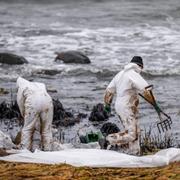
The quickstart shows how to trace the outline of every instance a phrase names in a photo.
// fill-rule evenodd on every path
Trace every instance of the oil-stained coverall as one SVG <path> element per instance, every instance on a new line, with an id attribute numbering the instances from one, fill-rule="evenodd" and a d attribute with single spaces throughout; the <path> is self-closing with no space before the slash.
<path id="1" fill-rule="evenodd" d="M 129 63 L 129 64 L 125 66 L 125 68 L 114 77 L 108 86 L 106 90 L 105 96 L 104 98 L 105 104 L 111 104 L 112 99 L 115 93 L 116 94 L 115 109 L 121 121 L 124 128 L 124 132 L 121 132 L 108 135 L 106 138 L 110 145 L 116 145 L 120 146 L 120 151 L 125 153 L 137 155 L 140 153 L 140 146 L 139 142 L 140 130 L 137 117 L 139 100 L 138 96 L 138 92 L 144 94 L 147 98 L 151 100 L 151 98 L 149 95 L 148 90 L 146 90 L 146 87 L 148 87 L 148 84 L 143 78 L 140 74 L 141 70 L 142 70 L 140 66 L 134 63 Z"/>
<path id="2" fill-rule="evenodd" d="M 17 96 L 17 101 L 21 114 L 24 119 L 24 125 L 22 129 L 21 140 L 21 146 L 22 148 L 26 148 L 30 150 L 32 149 L 32 143 L 33 137 L 35 130 L 39 129 L 40 130 L 41 138 L 41 149 L 45 151 L 47 151 L 51 150 L 52 142 L 52 130 L 51 128 L 53 116 L 53 106 L 52 99 L 47 92 L 46 89 L 45 85 L 43 83 L 31 82 L 19 77 L 17 80 L 17 85 L 18 89 Z"/>

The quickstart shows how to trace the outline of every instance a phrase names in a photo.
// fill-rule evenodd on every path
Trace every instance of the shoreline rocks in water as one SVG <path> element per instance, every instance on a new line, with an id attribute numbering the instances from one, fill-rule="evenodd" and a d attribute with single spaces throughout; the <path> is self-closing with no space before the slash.
<path id="1" fill-rule="evenodd" d="M 65 126 L 65 127 L 74 125 L 75 123 L 79 123 L 81 119 L 83 119 L 87 117 L 87 114 L 79 113 L 73 113 L 66 110 L 63 106 L 61 102 L 57 99 L 53 99 L 54 110 L 53 123 L 56 127 L 61 126 Z M 4 101 L 1 103 L 0 104 L 0 119 L 11 119 L 16 118 L 20 120 L 21 121 L 22 119 L 19 108 L 16 101 L 12 101 L 9 103 L 8 103 Z M 105 109 L 104 108 L 103 104 L 100 103 L 94 106 L 89 118 L 90 121 L 104 121 L 108 120 L 109 116 L 107 112 L 103 110 Z"/>
<path id="2" fill-rule="evenodd" d="M 100 129 L 101 133 L 105 136 L 107 136 L 107 135 L 120 132 L 120 131 L 119 127 L 114 123 L 108 122 L 104 124 L 103 125 Z"/>
<path id="3" fill-rule="evenodd" d="M 19 108 L 16 101 L 12 101 L 11 103 L 8 103 L 4 101 L 0 104 L 0 119 L 6 119 L 19 118 L 21 117 Z"/>
<path id="4" fill-rule="evenodd" d="M 79 113 L 76 115 L 75 115 L 72 113 L 65 110 L 61 102 L 58 100 L 53 99 L 54 110 L 53 123 L 56 127 L 61 126 L 65 126 L 65 127 L 74 125 L 75 123 L 79 123 L 81 119 L 86 118 L 87 116 L 87 114 Z M 12 101 L 11 103 L 8 103 L 4 101 L 1 103 L 0 104 L 0 119 L 8 119 L 17 118 L 21 120 L 22 118 L 20 113 L 19 108 L 16 101 Z"/>
<path id="5" fill-rule="evenodd" d="M 64 130 L 66 127 L 75 125 L 75 124 L 80 122 L 83 118 L 87 118 L 87 114 L 85 114 L 79 113 L 75 114 L 72 112 L 66 111 L 63 106 L 59 100 L 53 100 L 55 113 L 54 114 L 53 121 L 53 125 L 57 127 L 54 128 L 57 128 L 59 126 L 64 126 Z M 168 138 L 158 134 L 155 136 L 151 134 L 150 135 L 148 130 L 148 137 L 145 133 L 144 138 L 142 134 L 141 137 L 141 146 L 142 154 L 149 152 L 152 152 L 157 149 L 160 149 L 172 147 L 179 147 L 179 145 L 178 144 L 174 144 L 173 138 L 172 136 L 168 137 Z M 22 126 L 23 122 L 22 120 L 21 123 L 19 118 L 20 114 L 16 101 L 14 101 L 9 103 L 3 102 L 0 105 L 0 120 L 6 123 L 6 125 L 8 121 L 8 129 L 13 132 L 14 124 L 13 123 L 14 117 L 18 122 L 15 123 L 15 126 L 18 127 Z M 105 138 L 108 134 L 119 132 L 119 128 L 114 123 L 106 122 L 101 126 L 102 127 L 98 130 L 93 124 L 90 129 L 91 133 L 91 130 L 96 133 L 100 130 L 102 134 Z M 0 148 L 3 147 L 1 148 L 7 147 L 12 145 L 11 142 L 10 138 L 6 137 L 6 135 L 1 134 L 1 130 L 0 132 L 0 143 L 2 143 L 2 147 L 1 145 Z M 86 132 L 89 132 L 89 130 L 84 125 L 82 128 L 82 132 L 84 132 L 84 134 L 79 131 L 78 136 L 79 134 L 79 139 L 82 134 L 84 136 Z M 13 143 L 18 144 L 19 140 L 19 138 L 15 139 L 13 138 L 12 137 Z M 118 146 L 114 146 L 112 150 L 117 150 Z M 95 121 L 99 123 L 104 121 Z M 11 128 L 10 128 L 9 123 L 13 127 Z M 102 108 L 102 103 L 101 106 Z"/>
<path id="6" fill-rule="evenodd" d="M 108 120 L 109 116 L 109 115 L 104 109 L 104 105 L 102 103 L 98 103 L 98 104 L 94 106 L 90 115 L 89 120 L 92 121 L 104 121 Z"/>
<path id="7" fill-rule="evenodd" d="M 9 91 L 5 90 L 7 89 L 1 88 L 0 89 L 0 95 L 10 94 L 9 93 Z"/>
<path id="8" fill-rule="evenodd" d="M 19 65 L 24 64 L 29 62 L 24 58 L 24 57 L 9 53 L 0 53 L 0 63 L 12 65 Z"/>
<path id="9" fill-rule="evenodd" d="M 53 76 L 59 74 L 61 74 L 61 71 L 60 70 L 50 69 L 40 69 L 42 70 L 38 70 L 37 69 L 36 74 L 41 75 L 41 74 L 44 75 Z"/>
<path id="10" fill-rule="evenodd" d="M 55 52 L 56 56 L 57 55 L 55 59 L 55 61 L 59 61 L 60 60 L 64 62 L 65 63 L 70 63 L 83 64 L 87 64 L 91 63 L 90 59 L 81 52 L 77 51 L 66 51 L 64 52 L 59 52 L 61 53 Z"/>
<path id="11" fill-rule="evenodd" d="M 73 113 L 66 110 L 63 106 L 61 102 L 57 99 L 53 99 L 54 112 L 53 121 L 53 125 L 57 126 L 55 127 L 62 126 L 66 126 L 64 127 L 75 125 L 73 124 L 79 123 L 81 119 L 83 119 L 87 117 L 87 114 L 79 113 L 73 114 Z M 22 119 L 19 108 L 16 101 L 12 101 L 9 103 L 8 103 L 4 101 L 1 103 L 0 104 L 0 119 L 8 119 L 17 118 L 21 121 Z M 108 120 L 109 116 L 104 110 L 104 108 L 103 104 L 99 104 L 101 103 L 98 104 L 94 106 L 89 118 L 90 121 L 104 121 Z"/>
<path id="12" fill-rule="evenodd" d="M 74 125 L 75 123 L 79 123 L 81 119 L 86 118 L 87 115 L 86 114 L 78 113 L 78 115 L 76 116 L 72 114 L 72 113 L 65 110 L 61 102 L 57 99 L 58 100 L 53 99 L 54 111 L 53 124 L 57 126 L 57 127 L 60 126 L 65 126 L 65 127 Z"/>

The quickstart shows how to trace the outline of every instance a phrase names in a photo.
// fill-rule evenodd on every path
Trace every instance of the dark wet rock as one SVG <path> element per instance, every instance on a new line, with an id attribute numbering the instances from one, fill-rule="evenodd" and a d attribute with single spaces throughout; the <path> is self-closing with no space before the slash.
<path id="1" fill-rule="evenodd" d="M 62 119 L 64 120 L 60 120 L 57 124 L 57 120 L 56 122 L 56 126 L 65 126 L 66 127 L 75 125 L 75 124 L 80 122 L 80 121 L 78 118 L 77 120 L 73 118 L 68 118 L 70 117 L 66 118 Z"/>
<path id="2" fill-rule="evenodd" d="M 67 51 L 65 52 L 59 52 L 61 53 L 56 52 L 57 56 L 56 55 L 55 61 L 61 60 L 62 61 L 65 63 L 70 63 L 83 64 L 87 64 L 91 63 L 90 59 L 82 53 L 78 51 Z"/>
<path id="3" fill-rule="evenodd" d="M 77 116 L 77 118 L 83 119 L 87 117 L 87 114 L 82 113 L 78 113 Z"/>
<path id="4" fill-rule="evenodd" d="M 101 132 L 104 136 L 108 136 L 107 135 L 119 132 L 120 130 L 116 124 L 109 122 L 104 124 L 103 125 L 100 130 L 101 130 Z"/>
<path id="5" fill-rule="evenodd" d="M 100 129 L 101 133 L 103 134 L 103 138 L 100 139 L 99 142 L 101 149 L 107 149 L 107 148 L 109 144 L 110 143 L 106 140 L 106 136 L 108 136 L 110 134 L 116 133 L 120 132 L 120 130 L 117 126 L 116 124 L 110 122 L 103 124 L 103 125 Z M 113 146 L 111 145 L 110 149 L 112 150 L 116 150 L 114 151 L 118 150 L 118 147 L 117 146 Z"/>
<path id="6" fill-rule="evenodd" d="M 43 69 L 36 72 L 38 74 L 42 74 L 46 75 L 53 76 L 57 74 L 60 74 L 61 72 L 62 71 L 51 69 Z"/>
<path id="7" fill-rule="evenodd" d="M 55 89 L 51 88 L 47 88 L 47 91 L 51 93 L 56 93 L 59 92 Z"/>
<path id="8" fill-rule="evenodd" d="M 53 99 L 54 113 L 55 111 L 54 115 L 54 119 L 59 119 L 60 120 L 66 117 L 73 117 L 73 114 L 69 113 L 71 112 L 66 112 L 61 102 L 57 99 L 58 100 Z"/>
<path id="9" fill-rule="evenodd" d="M 24 57 L 9 53 L 0 53 L 0 63 L 14 65 L 18 65 L 26 63 L 28 63 L 28 62 Z"/>
<path id="10" fill-rule="evenodd" d="M 98 104 L 95 106 L 94 106 L 89 118 L 90 121 L 104 121 L 108 120 L 109 116 L 109 115 L 104 109 L 104 105 L 100 103 Z"/>
<path id="11" fill-rule="evenodd" d="M 58 100 L 53 99 L 54 110 L 53 123 L 56 127 L 61 126 L 66 126 L 64 127 L 75 125 L 73 124 L 78 123 L 83 119 L 87 117 L 87 114 L 80 113 L 74 114 L 73 113 L 66 110 L 64 108 L 61 102 Z M 8 103 L 4 101 L 0 105 L 0 119 L 8 120 L 9 119 L 17 118 L 19 121 L 19 125 L 22 126 L 23 126 L 23 123 L 22 118 L 20 113 L 19 108 L 16 101 L 11 101 L 13 102 Z M 10 126 L 9 129 L 11 128 Z"/>
<path id="12" fill-rule="evenodd" d="M 87 115 L 80 113 L 79 112 L 76 116 L 72 114 L 72 113 L 65 110 L 61 102 L 58 100 L 53 99 L 54 111 L 53 124 L 56 126 L 65 126 L 65 127 L 74 125 L 75 123 L 79 123 L 81 119 L 85 118 Z"/>

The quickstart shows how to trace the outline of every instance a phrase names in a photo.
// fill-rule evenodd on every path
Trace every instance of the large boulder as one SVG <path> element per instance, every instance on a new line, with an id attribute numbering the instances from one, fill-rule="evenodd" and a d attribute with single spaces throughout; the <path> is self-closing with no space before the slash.
<path id="1" fill-rule="evenodd" d="M 8 64 L 13 65 L 18 65 L 26 63 L 28 63 L 28 62 L 24 57 L 9 53 L 0 53 L 0 63 Z"/>
<path id="2" fill-rule="evenodd" d="M 55 61 L 61 60 L 62 61 L 65 63 L 70 63 L 83 64 L 87 64 L 91 63 L 90 59 L 82 53 L 78 51 L 65 51 L 67 52 L 62 52 L 60 53 L 56 52 L 57 56 L 56 55 Z"/>

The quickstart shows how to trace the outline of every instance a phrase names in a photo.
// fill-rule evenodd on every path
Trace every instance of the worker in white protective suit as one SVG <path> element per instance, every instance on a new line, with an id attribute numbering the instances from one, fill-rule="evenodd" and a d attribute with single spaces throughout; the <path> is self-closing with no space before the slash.
<path id="1" fill-rule="evenodd" d="M 47 151 L 51 150 L 52 142 L 52 131 L 51 127 L 53 118 L 53 106 L 52 99 L 47 92 L 46 89 L 45 85 L 43 83 L 31 82 L 19 77 L 17 80 L 17 85 L 18 89 L 17 96 L 17 101 L 20 111 L 21 114 L 24 119 L 24 125 L 22 129 L 21 138 L 21 142 L 20 144 L 21 148 L 26 148 L 32 151 L 33 137 L 35 130 L 39 129 L 41 136 L 41 149 L 45 151 Z"/>
<path id="2" fill-rule="evenodd" d="M 105 107 L 105 111 L 110 111 L 110 107 L 114 94 L 116 94 L 115 109 L 121 121 L 124 128 L 124 132 L 115 133 L 113 134 L 109 134 L 106 138 L 107 142 L 112 146 L 117 144 L 120 148 L 120 151 L 126 153 L 136 155 L 140 155 L 140 144 L 139 140 L 140 134 L 140 130 L 137 117 L 139 100 L 138 93 L 142 93 L 151 103 L 153 100 L 151 94 L 149 93 L 150 87 L 140 74 L 140 73 L 143 68 L 143 62 L 142 58 L 138 56 L 134 56 L 129 64 L 125 66 L 123 70 L 116 75 L 112 80 L 108 86 L 104 97 Z"/>

